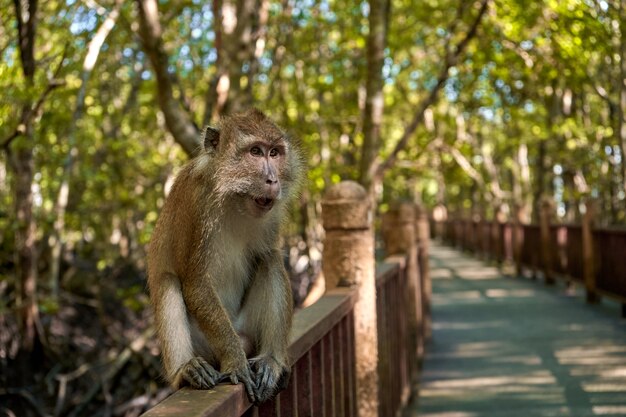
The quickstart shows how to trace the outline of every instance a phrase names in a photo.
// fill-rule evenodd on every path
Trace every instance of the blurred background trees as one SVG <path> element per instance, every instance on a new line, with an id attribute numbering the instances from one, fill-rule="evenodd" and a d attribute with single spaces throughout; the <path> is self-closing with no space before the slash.
<path id="1" fill-rule="evenodd" d="M 342 179 L 356 179 L 367 186 L 383 211 L 391 199 L 404 198 L 457 211 L 479 206 L 486 217 L 521 204 L 534 219 L 540 199 L 552 198 L 562 221 L 576 221 L 583 199 L 596 198 L 602 210 L 601 223 L 626 223 L 626 62 L 626 12 L 621 1 L 566 0 L 529 2 L 518 0 L 443 1 L 379 0 L 352 2 L 297 0 L 132 1 L 108 0 L 0 0 L 0 328 L 0 413 L 16 407 L 26 413 L 64 415 L 135 414 L 165 393 L 158 378 L 158 350 L 149 337 L 144 278 L 144 255 L 157 215 L 178 168 L 198 151 L 200 128 L 247 106 L 256 105 L 303 142 L 309 161 L 308 180 L 286 228 L 285 246 L 298 302 L 305 296 L 319 269 L 321 232 L 319 224 L 321 192 Z"/>

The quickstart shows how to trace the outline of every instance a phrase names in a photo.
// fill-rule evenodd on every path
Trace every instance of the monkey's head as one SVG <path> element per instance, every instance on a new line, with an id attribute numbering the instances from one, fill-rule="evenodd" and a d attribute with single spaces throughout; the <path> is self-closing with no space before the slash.
<path id="1" fill-rule="evenodd" d="M 204 148 L 211 161 L 215 190 L 224 201 L 234 201 L 242 212 L 257 218 L 263 217 L 277 205 L 288 199 L 293 192 L 302 170 L 299 147 L 287 135 L 259 110 L 253 109 L 246 112 L 230 116 L 221 120 L 219 128 L 207 127 L 204 133 Z"/>

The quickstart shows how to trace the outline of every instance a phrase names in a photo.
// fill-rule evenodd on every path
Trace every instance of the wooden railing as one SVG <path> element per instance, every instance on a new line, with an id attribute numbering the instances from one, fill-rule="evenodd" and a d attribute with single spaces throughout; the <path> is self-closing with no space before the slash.
<path id="1" fill-rule="evenodd" d="M 586 287 L 588 302 L 598 302 L 600 294 L 614 299 L 622 304 L 622 316 L 626 318 L 626 228 L 594 228 L 590 210 L 580 225 L 570 224 L 547 224 L 541 225 L 462 219 L 451 219 L 439 222 L 432 221 L 432 229 L 443 240 L 455 246 L 500 263 L 508 261 L 516 265 L 518 273 L 529 270 L 534 277 L 540 272 L 549 283 L 556 277 L 579 283 Z"/>
<path id="2" fill-rule="evenodd" d="M 354 365 L 350 359 L 354 346 L 354 341 L 351 337 L 353 324 L 353 309 L 357 296 L 357 289 L 339 288 L 329 292 L 309 308 L 298 311 L 295 315 L 289 353 L 293 361 L 291 378 L 288 388 L 279 394 L 275 400 L 254 408 L 248 400 L 242 385 L 220 385 L 212 390 L 195 390 L 184 387 L 143 415 L 147 417 L 166 416 L 205 417 L 232 416 L 269 416 L 324 415 L 349 416 L 353 415 L 350 403 L 354 397 Z"/>
<path id="3" fill-rule="evenodd" d="M 379 416 L 395 416 L 408 401 L 411 390 L 411 362 L 417 360 L 417 356 L 414 352 L 410 352 L 409 325 L 407 314 L 407 304 L 404 296 L 408 290 L 406 275 L 406 260 L 402 258 L 396 258 L 400 263 L 394 265 L 388 264 L 382 265 L 377 276 L 376 286 L 377 290 L 377 307 L 379 359 L 379 385 L 380 411 Z"/>
<path id="4" fill-rule="evenodd" d="M 211 390 L 180 389 L 148 412 L 143 417 L 171 416 L 204 417 L 277 416 L 285 417 L 324 416 L 328 417 L 385 416 L 398 416 L 410 399 L 417 375 L 424 340 L 427 336 L 430 298 L 427 267 L 428 223 L 424 216 L 412 218 L 411 225 L 415 232 L 407 242 L 407 248 L 392 248 L 395 255 L 376 265 L 371 272 L 375 301 L 367 305 L 367 265 L 374 265 L 373 232 L 361 225 L 372 223 L 369 209 L 362 212 L 364 218 L 357 221 L 353 217 L 360 210 L 355 205 L 355 199 L 367 204 L 367 194 L 359 192 L 356 196 L 336 194 L 322 206 L 334 214 L 347 213 L 349 220 L 323 220 L 327 232 L 324 259 L 332 264 L 324 267 L 328 292 L 312 305 L 295 313 L 289 350 L 292 361 L 292 373 L 288 387 L 273 400 L 256 407 L 249 402 L 241 385 L 222 384 Z M 372 364 L 358 363 L 359 352 L 370 336 L 359 333 L 366 323 L 362 323 L 364 310 L 375 319 L 373 374 L 362 373 Z M 367 382 L 377 378 L 375 398 L 368 398 L 371 389 Z M 350 193 L 354 191 L 355 184 L 349 184 Z"/>
<path id="5" fill-rule="evenodd" d="M 606 229 L 595 229 L 593 232 L 593 250 L 596 267 L 595 276 L 595 283 L 598 290 L 605 294 L 615 296 L 621 300 L 622 304 L 622 315 L 626 318 L 626 230 Z"/>

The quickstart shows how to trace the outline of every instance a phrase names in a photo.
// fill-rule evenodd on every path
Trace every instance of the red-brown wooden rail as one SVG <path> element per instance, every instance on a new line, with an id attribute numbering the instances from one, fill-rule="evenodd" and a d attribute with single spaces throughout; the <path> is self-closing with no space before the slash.
<path id="1" fill-rule="evenodd" d="M 254 408 L 247 398 L 242 385 L 222 384 L 211 390 L 195 390 L 184 388 L 178 391 L 143 415 L 147 417 L 181 416 L 192 417 L 269 416 L 354 416 L 354 411 L 351 407 L 355 395 L 354 376 L 354 366 L 350 358 L 354 349 L 352 309 L 357 296 L 355 289 L 338 288 L 331 291 L 307 309 L 300 310 L 295 314 L 291 342 L 289 349 L 290 357 L 294 359 L 289 386 L 273 400 Z"/>
<path id="2" fill-rule="evenodd" d="M 241 385 L 222 384 L 211 390 L 195 390 L 184 388 L 176 392 L 142 416 L 147 417 L 225 417 L 256 416 L 305 417 L 309 416 L 332 417 L 357 417 L 356 401 L 353 306 L 358 296 L 356 289 L 337 288 L 330 291 L 310 307 L 295 313 L 289 354 L 293 360 L 292 373 L 289 386 L 272 401 L 255 407 L 249 402 Z M 378 264 L 376 277 L 379 342 L 380 416 L 396 416 L 408 402 L 411 389 L 411 376 L 408 369 L 417 369 L 409 362 L 419 360 L 409 350 L 409 333 L 405 301 L 406 297 L 405 260 L 395 257 L 393 262 Z"/>
<path id="3" fill-rule="evenodd" d="M 626 318 L 626 228 L 592 228 L 592 241 L 587 246 L 592 249 L 590 254 L 585 253 L 584 234 L 581 225 L 563 224 L 549 225 L 548 241 L 542 241 L 540 226 L 528 224 L 518 226 L 512 223 L 501 223 L 478 220 L 458 219 L 449 219 L 442 225 L 433 224 L 431 230 L 443 230 L 443 240 L 459 248 L 499 261 L 513 261 L 523 269 L 528 269 L 535 273 L 541 271 L 545 274 L 554 274 L 559 277 L 586 285 L 588 290 L 614 299 L 622 304 L 622 316 Z M 589 277 L 585 277 L 585 262 L 586 258 L 591 265 Z M 589 300 L 596 300 L 596 296 L 587 295 Z M 520 245 L 520 251 L 516 253 L 515 244 Z M 550 253 L 548 257 L 540 256 L 546 251 Z M 500 233 L 493 233 L 494 228 L 499 228 Z M 591 281 L 592 289 L 588 288 Z"/>

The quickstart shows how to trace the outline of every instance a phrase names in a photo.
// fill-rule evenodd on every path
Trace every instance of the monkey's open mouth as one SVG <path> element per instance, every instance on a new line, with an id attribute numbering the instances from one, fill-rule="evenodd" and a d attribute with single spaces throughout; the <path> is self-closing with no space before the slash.
<path id="1" fill-rule="evenodd" d="M 264 197 L 260 197 L 262 198 L 255 198 L 254 201 L 255 203 L 260 209 L 265 210 L 269 210 L 273 207 L 274 201 L 273 199 Z"/>

